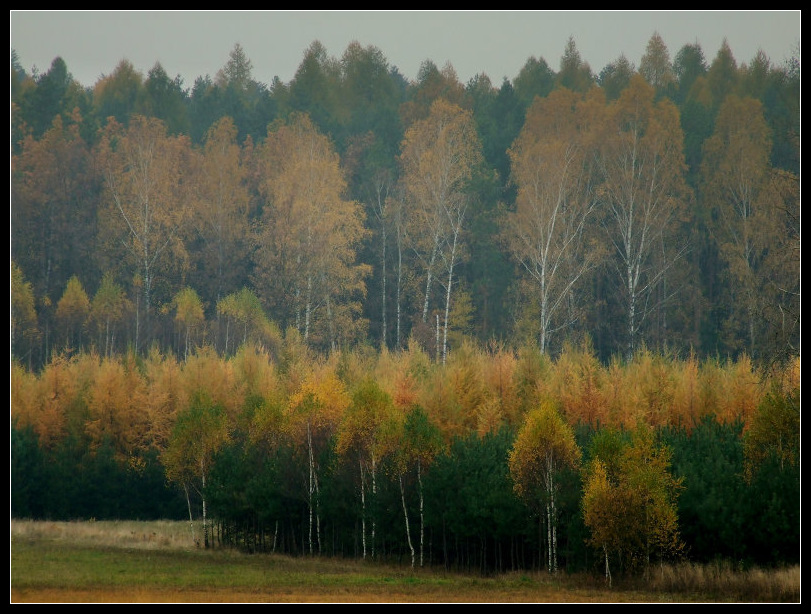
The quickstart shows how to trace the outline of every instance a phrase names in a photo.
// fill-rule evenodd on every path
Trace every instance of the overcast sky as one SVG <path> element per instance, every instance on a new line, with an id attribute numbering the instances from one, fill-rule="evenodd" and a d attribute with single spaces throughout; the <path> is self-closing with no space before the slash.
<path id="1" fill-rule="evenodd" d="M 122 59 L 128 59 L 143 76 L 159 61 L 170 78 L 180 75 L 188 89 L 198 76 L 213 76 L 225 65 L 234 46 L 239 42 L 252 64 L 254 79 L 269 86 L 276 75 L 286 84 L 293 78 L 306 50 L 315 39 L 321 42 L 330 56 L 339 59 L 350 42 L 356 39 L 363 47 L 374 46 L 409 80 L 415 79 L 423 60 L 432 60 L 440 69 L 449 61 L 463 85 L 477 74 L 485 73 L 497 87 L 505 77 L 513 81 L 529 57 L 543 58 L 557 72 L 568 39 L 571 35 L 582 58 L 596 74 L 623 54 L 636 68 L 654 31 L 662 37 L 673 60 L 682 45 L 699 43 L 709 64 L 713 61 L 725 37 L 738 64 L 749 63 L 760 48 L 776 66 L 800 51 L 801 11 L 609 11 L 173 11 L 10 11 L 10 43 L 24 69 L 46 73 L 55 57 L 61 56 L 74 79 L 89 87 L 101 76 L 111 74 Z"/>

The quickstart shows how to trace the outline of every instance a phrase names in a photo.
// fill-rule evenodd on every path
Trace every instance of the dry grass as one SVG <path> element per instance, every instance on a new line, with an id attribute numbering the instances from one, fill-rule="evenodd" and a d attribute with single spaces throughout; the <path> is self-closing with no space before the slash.
<path id="1" fill-rule="evenodd" d="M 193 543 L 188 522 L 160 521 L 49 522 L 12 520 L 10 524 L 11 554 L 11 603 L 455 603 L 541 603 L 780 602 L 799 602 L 800 568 L 773 572 L 755 571 L 736 574 L 731 568 L 682 565 L 658 569 L 648 582 L 608 589 L 601 578 L 584 575 L 550 576 L 544 572 L 513 572 L 494 577 L 447 573 L 443 570 L 421 569 L 352 560 L 241 553 L 231 549 L 200 549 Z M 194 526 L 198 538 L 201 527 Z"/>
<path id="2" fill-rule="evenodd" d="M 79 546 L 156 550 L 181 550 L 193 547 L 189 523 L 173 521 L 74 521 L 68 522 L 13 520 L 10 523 L 10 538 L 35 540 L 54 543 L 64 542 Z M 199 533 L 199 526 L 194 530 Z"/>
<path id="3" fill-rule="evenodd" d="M 695 565 L 688 562 L 678 565 L 666 565 L 655 570 L 651 575 L 649 586 L 655 590 L 681 593 L 690 592 L 726 596 L 738 601 L 775 602 L 800 602 L 801 578 L 801 570 L 799 565 L 787 568 L 768 570 L 759 569 L 743 570 L 734 570 L 730 564 Z"/>

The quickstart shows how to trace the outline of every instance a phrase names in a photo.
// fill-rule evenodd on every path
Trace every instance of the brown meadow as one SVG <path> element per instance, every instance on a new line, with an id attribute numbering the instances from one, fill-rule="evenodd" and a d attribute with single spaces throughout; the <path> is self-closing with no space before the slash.
<path id="1" fill-rule="evenodd" d="M 186 521 L 117 521 L 61 522 L 10 520 L 10 603 L 421 603 L 546 603 L 800 602 L 800 567 L 770 571 L 735 571 L 726 566 L 684 566 L 656 568 L 648 580 L 626 580 L 607 587 L 602 578 L 578 574 L 550 576 L 545 572 L 513 572 L 485 577 L 473 574 L 453 573 L 434 568 L 411 569 L 408 565 L 323 557 L 292 557 L 273 554 L 246 554 L 227 548 L 199 549 L 193 545 Z"/>

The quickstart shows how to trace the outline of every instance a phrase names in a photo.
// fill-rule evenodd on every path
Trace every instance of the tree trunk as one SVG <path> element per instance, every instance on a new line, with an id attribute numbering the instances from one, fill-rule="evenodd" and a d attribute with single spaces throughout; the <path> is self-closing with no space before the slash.
<path id="1" fill-rule="evenodd" d="M 405 500 L 402 473 L 399 476 L 399 481 L 402 505 L 404 514 L 406 532 L 407 536 L 407 541 L 411 555 L 411 566 L 413 570 L 415 566 L 415 551 L 411 541 L 410 528 L 406 503 Z"/>
<path id="2" fill-rule="evenodd" d="M 453 274 L 455 263 L 455 253 L 457 248 L 458 240 L 459 226 L 457 225 L 454 234 L 448 270 L 448 281 L 446 291 L 446 295 L 443 344 L 442 357 L 442 363 L 445 364 L 447 355 L 447 344 L 449 321 L 449 315 Z"/>
<path id="3" fill-rule="evenodd" d="M 207 508 L 205 494 L 206 480 L 206 476 L 203 459 L 201 457 L 200 465 L 201 463 L 201 476 L 202 486 L 201 490 L 202 506 L 202 519 L 204 539 L 204 548 L 209 548 L 209 541 L 207 521 Z"/>
<path id="4" fill-rule="evenodd" d="M 421 464 L 419 460 L 417 462 L 417 471 L 419 494 L 420 518 L 420 567 L 422 567 L 424 563 L 424 499 L 423 486 L 421 478 Z"/>
<path id="5" fill-rule="evenodd" d="M 365 489 L 364 483 L 365 479 L 362 458 L 359 457 L 360 481 L 360 489 L 362 509 L 361 519 L 362 535 L 362 554 L 364 560 L 367 552 L 366 537 L 366 512 Z"/>
<path id="6" fill-rule="evenodd" d="M 315 500 L 314 504 L 315 508 L 316 534 L 318 553 L 320 556 L 322 553 L 322 545 L 320 529 L 320 493 L 317 472 L 314 472 L 314 484 Z"/>
<path id="7" fill-rule="evenodd" d="M 552 546 L 551 548 L 552 541 L 551 530 L 552 532 L 551 521 L 552 521 L 551 514 L 550 504 L 548 502 L 546 506 L 547 520 L 547 568 L 549 573 L 553 572 L 552 571 Z"/>
<path id="8" fill-rule="evenodd" d="M 398 231 L 398 264 L 397 277 L 396 300 L 397 303 L 396 308 L 397 319 L 396 326 L 396 346 L 397 350 L 401 350 L 401 300 L 400 296 L 402 276 L 402 240 Z"/>
<path id="9" fill-rule="evenodd" d="M 305 309 L 305 314 L 304 337 L 305 342 L 308 341 L 310 324 L 311 312 L 312 290 L 312 277 L 308 275 L 307 282 L 306 302 Z"/>
<path id="10" fill-rule="evenodd" d="M 610 588 L 612 585 L 612 580 L 609 567 L 609 560 L 607 548 L 604 544 L 603 546 L 605 561 L 605 576 Z"/>
<path id="11" fill-rule="evenodd" d="M 189 491 L 188 486 L 184 481 L 183 486 L 186 497 L 187 504 L 189 515 L 190 530 L 193 543 L 199 545 L 195 537 L 192 511 L 190 501 Z"/>
<path id="12" fill-rule="evenodd" d="M 309 552 L 312 557 L 313 553 L 313 541 L 312 537 L 313 517 L 314 463 L 310 425 L 308 421 L 307 428 L 308 450 L 309 480 L 308 487 L 308 510 L 309 514 L 308 529 L 308 542 Z"/>
<path id="13" fill-rule="evenodd" d="M 439 315 L 437 312 L 436 317 L 436 334 L 435 332 L 436 340 L 436 349 L 435 360 L 439 363 L 440 357 L 440 330 L 439 319 Z"/>
<path id="14" fill-rule="evenodd" d="M 453 263 L 452 263 L 449 270 L 448 281 L 446 292 L 446 296 L 444 318 L 444 326 L 442 350 L 442 365 L 446 364 L 447 352 L 448 327 L 449 323 L 449 314 L 451 295 L 451 290 L 453 274 Z"/>
<path id="15" fill-rule="evenodd" d="M 431 257 L 427 272 L 427 277 L 423 308 L 422 317 L 423 322 L 427 322 L 427 318 L 429 303 L 430 289 L 432 281 L 432 270 L 433 264 L 435 257 L 436 249 Z"/>
<path id="16" fill-rule="evenodd" d="M 374 455 L 372 455 L 371 462 L 372 486 L 372 500 L 373 506 L 376 504 L 376 461 Z M 373 507 L 372 510 L 372 525 L 371 540 L 372 542 L 371 555 L 373 559 L 375 558 L 376 542 L 376 519 L 375 508 Z"/>
<path id="17" fill-rule="evenodd" d="M 386 242 L 387 236 L 385 230 L 385 224 L 383 224 L 382 243 L 382 279 L 381 300 L 382 304 L 381 311 L 381 348 L 387 348 L 387 343 L 386 301 Z"/>

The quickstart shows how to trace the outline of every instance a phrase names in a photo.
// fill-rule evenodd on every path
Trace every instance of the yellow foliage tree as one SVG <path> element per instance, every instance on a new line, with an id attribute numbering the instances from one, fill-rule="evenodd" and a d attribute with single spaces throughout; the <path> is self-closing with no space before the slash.
<path id="1" fill-rule="evenodd" d="M 546 516 L 547 534 L 548 572 L 557 573 L 557 513 L 558 475 L 566 467 L 578 469 L 582 454 L 575 441 L 572 429 L 562 418 L 552 401 L 544 400 L 540 406 L 529 413 L 517 435 L 509 456 L 509 466 L 516 493 L 531 506 L 537 507 L 540 519 Z"/>
<path id="2" fill-rule="evenodd" d="M 615 556 L 624 562 L 627 569 L 649 568 L 651 555 L 657 553 L 661 561 L 679 556 L 683 553 L 684 545 L 679 536 L 676 501 L 682 488 L 682 478 L 674 478 L 670 472 L 670 449 L 656 442 L 653 428 L 640 421 L 632 432 L 629 440 L 623 438 L 618 429 L 604 429 L 591 441 L 590 460 L 584 472 L 584 496 L 581 504 L 585 523 L 591 532 L 590 543 L 602 551 L 605 561 L 606 580 L 611 582 L 610 559 Z"/>
<path id="3" fill-rule="evenodd" d="M 601 250 L 587 233 L 596 205 L 593 195 L 590 137 L 590 123 L 582 120 L 590 107 L 581 106 L 581 96 L 568 89 L 554 90 L 547 98 L 537 98 L 528 111 L 524 127 L 509 151 L 512 167 L 511 181 L 517 186 L 516 209 L 505 218 L 502 233 L 512 254 L 532 283 L 534 298 L 539 308 L 537 323 L 539 345 L 542 352 L 547 352 L 552 333 L 569 326 L 576 320 L 568 307 L 574 304 L 570 299 L 574 288 L 597 261 Z"/>
<path id="4" fill-rule="evenodd" d="M 760 100 L 728 95 L 720 106 L 714 132 L 705 142 L 701 172 L 705 197 L 716 213 L 713 231 L 717 238 L 720 254 L 727 265 L 731 295 L 729 318 L 725 324 L 731 339 L 746 338 L 746 346 L 732 345 L 737 350 L 745 350 L 752 356 L 756 355 L 762 335 L 764 306 L 775 300 L 774 270 L 766 264 L 769 259 L 793 261 L 790 254 L 797 245 L 786 231 L 785 214 L 790 198 L 774 185 L 769 157 L 771 150 L 771 135 Z M 780 285 L 794 284 L 781 279 Z M 793 274 L 799 278 L 798 270 Z"/>
<path id="5" fill-rule="evenodd" d="M 202 326 L 205 320 L 202 301 L 197 293 L 193 288 L 185 287 L 180 290 L 174 297 L 172 301 L 172 306 L 175 310 L 175 320 L 183 330 L 185 342 L 184 345 L 184 360 L 188 360 L 191 335 L 193 330 Z"/>
<path id="6" fill-rule="evenodd" d="M 88 393 L 88 407 L 89 413 L 86 425 L 86 431 L 91 440 L 91 448 L 96 449 L 103 444 L 111 444 L 117 460 L 123 464 L 138 458 L 143 447 L 146 430 L 146 414 L 142 411 L 143 395 L 143 382 L 133 360 L 125 365 L 118 357 L 101 359 Z"/>
<path id="7" fill-rule="evenodd" d="M 363 557 L 367 554 L 366 530 L 367 514 L 366 497 L 368 488 L 372 498 L 376 498 L 378 466 L 385 455 L 392 450 L 391 446 L 395 443 L 386 433 L 396 415 L 391 397 L 372 378 L 367 378 L 356 386 L 351 395 L 351 402 L 343 414 L 336 433 L 336 451 L 339 457 L 346 458 L 351 455 L 356 455 L 359 469 L 359 492 L 361 503 L 361 521 Z M 371 518 L 371 557 L 375 557 L 376 517 Z"/>
<path id="8" fill-rule="evenodd" d="M 196 488 L 202 500 L 203 547 L 209 548 L 209 534 L 207 516 L 206 483 L 215 455 L 230 439 L 229 421 L 225 409 L 202 390 L 194 393 L 188 406 L 180 411 L 175 422 L 169 444 L 162 457 L 168 479 L 182 485 L 186 493 L 192 537 L 194 541 L 193 515 L 189 495 L 189 486 Z"/>
<path id="9" fill-rule="evenodd" d="M 233 360 L 222 359 L 210 345 L 199 348 L 189 356 L 182 370 L 182 378 L 184 393 L 187 398 L 192 398 L 197 391 L 205 392 L 215 403 L 222 406 L 226 411 L 232 423 L 235 423 L 244 403 L 244 390 L 240 387 L 236 377 Z"/>
<path id="10" fill-rule="evenodd" d="M 685 253 L 686 243 L 676 238 L 680 223 L 686 215 L 690 192 L 685 180 L 685 163 L 683 147 L 683 135 L 677 107 L 667 97 L 655 102 L 655 90 L 637 73 L 632 77 L 629 85 L 608 109 L 608 118 L 599 142 L 598 157 L 599 170 L 603 178 L 598 196 L 605 208 L 610 240 L 613 244 L 617 265 L 616 269 L 627 318 L 627 359 L 632 358 L 643 331 L 643 323 L 652 310 L 658 307 L 655 290 L 662 287 L 669 273 Z"/>
<path id="11" fill-rule="evenodd" d="M 555 362 L 551 381 L 548 385 L 551 393 L 560 400 L 564 417 L 571 424 L 581 423 L 596 427 L 608 423 L 608 403 L 606 397 L 605 372 L 588 340 L 580 349 L 568 343 L 564 343 L 563 350 Z"/>
<path id="12" fill-rule="evenodd" d="M 284 426 L 290 440 L 297 449 L 306 451 L 305 490 L 309 512 L 308 533 L 308 546 L 310 554 L 313 554 L 313 528 L 315 528 L 318 551 L 321 552 L 320 515 L 320 490 L 321 456 L 327 447 L 351 401 L 348 391 L 336 374 L 332 363 L 323 362 L 313 366 L 312 372 L 308 373 L 298 390 L 290 398 L 286 407 Z"/>
<path id="13" fill-rule="evenodd" d="M 31 283 L 25 280 L 24 274 L 18 265 L 12 260 L 10 267 L 10 340 L 12 353 L 17 355 L 18 347 L 14 344 L 21 338 L 27 340 L 29 344 L 28 351 L 30 357 L 31 343 L 38 335 L 37 324 L 37 316 L 35 306 L 35 299 Z"/>
<path id="14" fill-rule="evenodd" d="M 79 350 L 81 345 L 81 335 L 90 314 L 90 301 L 78 277 L 74 275 L 69 279 L 64 292 L 57 305 L 56 316 L 65 333 L 65 348 Z"/>
<path id="15" fill-rule="evenodd" d="M 364 213 L 359 203 L 345 199 L 346 184 L 339 158 L 327 136 L 321 134 L 307 115 L 294 114 L 286 124 L 273 124 L 261 149 L 261 171 L 260 193 L 266 202 L 256 252 L 256 277 L 262 298 L 287 326 L 295 326 L 306 343 L 315 343 L 327 349 L 335 349 L 344 342 L 359 339 L 365 325 L 360 315 L 360 300 L 366 293 L 365 279 L 370 272 L 368 265 L 357 262 L 356 252 L 367 231 L 364 226 Z"/>
<path id="16" fill-rule="evenodd" d="M 132 264 L 143 280 L 144 311 L 146 318 L 147 343 L 151 334 L 149 325 L 156 275 L 173 268 L 185 267 L 188 259 L 180 230 L 187 220 L 189 196 L 188 167 L 189 142 L 187 137 L 167 137 L 165 124 L 157 119 L 134 115 L 126 129 L 114 120 L 110 120 L 102 133 L 97 153 L 104 180 L 106 202 L 100 213 L 100 226 L 114 253 L 124 245 L 123 258 Z M 140 339 L 136 339 L 136 351 L 140 349 Z"/>
<path id="17" fill-rule="evenodd" d="M 162 453 L 168 445 L 173 427 L 180 409 L 188 405 L 191 393 L 184 386 L 181 364 L 172 356 L 163 355 L 154 346 L 144 360 L 144 382 L 143 409 L 145 413 L 146 429 L 144 439 L 145 445 Z"/>
<path id="18" fill-rule="evenodd" d="M 481 146 L 472 113 L 441 98 L 432 103 L 429 117 L 414 123 L 407 131 L 402 142 L 400 160 L 404 198 L 407 209 L 407 225 L 411 243 L 425 272 L 425 290 L 422 301 L 422 323 L 426 324 L 433 283 L 440 273 L 446 276 L 444 304 L 444 329 L 441 353 L 443 364 L 446 358 L 452 291 L 455 267 L 461 259 L 462 239 L 469 204 L 471 200 L 470 182 L 483 163 Z"/>
<path id="19" fill-rule="evenodd" d="M 203 150 L 196 159 L 193 201 L 194 211 L 191 223 L 195 236 L 203 239 L 198 268 L 207 273 L 199 278 L 204 287 L 198 288 L 209 301 L 219 301 L 236 280 L 245 262 L 249 260 L 248 250 L 250 239 L 249 225 L 250 197 L 246 182 L 248 170 L 241 157 L 237 137 L 237 128 L 232 118 L 224 117 L 211 126 L 206 135 Z"/>
<path id="20" fill-rule="evenodd" d="M 92 300 L 90 318 L 95 324 L 100 336 L 103 336 L 104 342 L 98 345 L 103 348 L 103 356 L 110 356 L 113 350 L 115 338 L 114 325 L 124 317 L 125 310 L 130 306 L 122 288 L 115 282 L 112 272 L 104 272 L 101 283 Z"/>

